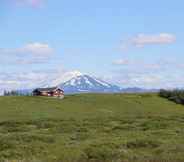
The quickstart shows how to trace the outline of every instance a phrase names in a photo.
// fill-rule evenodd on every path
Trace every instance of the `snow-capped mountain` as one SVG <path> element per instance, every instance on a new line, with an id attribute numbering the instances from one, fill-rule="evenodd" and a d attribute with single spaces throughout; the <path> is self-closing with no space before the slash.
<path id="1" fill-rule="evenodd" d="M 87 92 L 102 93 L 119 92 L 121 92 L 121 88 L 115 85 L 113 85 L 99 79 L 86 75 L 79 75 L 69 80 L 64 83 L 57 85 L 60 87 L 66 92 L 64 93 L 89 93 Z"/>
<path id="2" fill-rule="evenodd" d="M 95 78 L 97 77 L 92 77 L 88 75 L 83 75 L 81 72 L 77 71 L 71 71 L 69 72 L 63 72 L 60 74 L 58 74 L 50 78 L 45 80 L 41 80 L 40 82 L 35 88 L 40 88 L 53 87 L 57 86 L 64 90 L 66 94 L 81 93 L 136 93 L 151 92 L 155 92 L 159 90 L 151 89 L 144 89 L 135 87 L 125 88 L 120 88 L 120 87 L 109 83 L 100 79 Z M 16 90 L 19 94 L 23 94 L 28 95 L 26 94 L 31 94 L 34 88 L 34 86 L 33 88 L 27 89 L 20 89 Z M 0 94 L 1 95 L 3 94 L 3 90 Z"/>
<path id="3" fill-rule="evenodd" d="M 79 71 L 75 70 L 75 71 L 64 72 L 56 74 L 54 77 L 49 80 L 45 81 L 43 81 L 42 85 L 40 87 L 46 88 L 49 87 L 54 87 L 59 85 L 69 80 L 78 76 L 80 76 L 83 74 Z"/>

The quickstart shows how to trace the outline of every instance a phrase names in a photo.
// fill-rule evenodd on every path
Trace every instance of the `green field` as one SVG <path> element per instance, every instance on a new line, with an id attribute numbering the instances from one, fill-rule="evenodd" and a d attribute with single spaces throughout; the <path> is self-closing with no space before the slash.
<path id="1" fill-rule="evenodd" d="M 81 95 L 76 95 L 66 96 L 64 100 L 41 97 L 0 97 L 0 161 L 16 161 L 20 160 L 26 162 L 100 162 L 180 162 L 184 162 L 184 106 L 178 105 L 163 98 L 158 97 L 156 94 L 85 94 Z"/>

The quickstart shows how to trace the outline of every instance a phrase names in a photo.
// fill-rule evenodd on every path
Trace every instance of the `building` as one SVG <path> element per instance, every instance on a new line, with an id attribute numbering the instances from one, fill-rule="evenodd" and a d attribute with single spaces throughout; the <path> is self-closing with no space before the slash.
<path id="1" fill-rule="evenodd" d="M 53 87 L 51 88 L 38 88 L 33 91 L 33 95 L 36 96 L 44 96 L 55 97 L 64 98 L 64 91 L 61 89 L 57 87 Z"/>

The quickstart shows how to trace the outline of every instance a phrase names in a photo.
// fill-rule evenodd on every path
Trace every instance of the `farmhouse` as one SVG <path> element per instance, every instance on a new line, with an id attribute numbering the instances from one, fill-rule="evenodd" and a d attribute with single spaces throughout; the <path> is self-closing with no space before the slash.
<path id="1" fill-rule="evenodd" d="M 36 96 L 44 96 L 57 97 L 64 98 L 64 91 L 61 89 L 57 87 L 53 87 L 51 88 L 38 88 L 33 91 L 33 95 Z"/>

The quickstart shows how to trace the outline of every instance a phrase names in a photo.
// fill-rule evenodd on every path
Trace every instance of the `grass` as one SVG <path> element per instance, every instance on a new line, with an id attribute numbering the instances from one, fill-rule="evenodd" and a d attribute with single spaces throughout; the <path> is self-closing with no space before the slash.
<path id="1" fill-rule="evenodd" d="M 0 161 L 45 162 L 135 162 L 184 162 L 184 106 L 178 105 L 163 98 L 158 97 L 156 94 L 84 94 L 82 95 L 76 95 L 66 96 L 64 100 L 53 99 L 42 97 L 0 97 Z"/>

